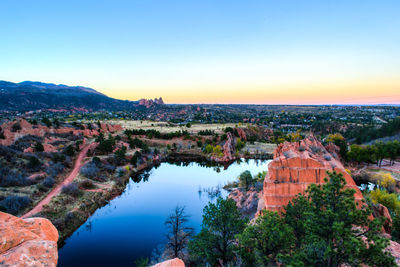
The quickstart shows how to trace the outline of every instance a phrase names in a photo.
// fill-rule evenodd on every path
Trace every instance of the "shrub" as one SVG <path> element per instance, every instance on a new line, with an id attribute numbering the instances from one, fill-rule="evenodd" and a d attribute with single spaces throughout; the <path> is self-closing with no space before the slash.
<path id="1" fill-rule="evenodd" d="M 252 176 L 250 171 L 246 170 L 239 175 L 238 179 L 240 183 L 240 186 L 244 187 L 247 191 L 248 190 L 250 186 L 254 183 L 254 180 Z"/>
<path id="2" fill-rule="evenodd" d="M 30 157 L 29 158 L 29 162 L 28 164 L 29 168 L 35 168 L 39 166 L 40 165 L 40 161 L 37 157 L 33 156 L 32 156 Z"/>
<path id="3" fill-rule="evenodd" d="M 53 177 L 49 176 L 47 177 L 43 180 L 42 185 L 48 188 L 54 187 L 53 186 L 55 183 L 55 179 Z"/>
<path id="4" fill-rule="evenodd" d="M 45 117 L 45 118 L 42 119 L 42 121 L 45 125 L 46 124 L 47 127 L 49 127 L 53 124 L 52 123 L 49 119 Z"/>
<path id="5" fill-rule="evenodd" d="M 64 194 L 71 195 L 69 196 L 77 197 L 81 194 L 81 190 L 78 187 L 77 183 L 73 182 L 67 185 L 63 186 L 61 192 Z"/>
<path id="6" fill-rule="evenodd" d="M 96 156 L 92 158 L 92 163 L 93 163 L 97 166 L 99 166 L 101 163 L 101 161 L 99 157 Z"/>
<path id="7" fill-rule="evenodd" d="M 58 163 L 56 162 L 61 162 L 65 161 L 66 158 L 64 154 L 59 153 L 55 153 L 52 158 L 52 161 Z"/>
<path id="8" fill-rule="evenodd" d="M 6 187 L 15 186 L 23 186 L 30 185 L 31 183 L 31 181 L 27 178 L 26 177 L 21 175 L 21 174 L 14 171 L 11 171 L 0 180 L 0 186 Z"/>
<path id="9" fill-rule="evenodd" d="M 375 204 L 379 203 L 387 207 L 391 212 L 395 212 L 400 215 L 400 202 L 397 197 L 397 195 L 393 193 L 389 193 L 385 190 L 376 189 L 370 192 L 370 194 L 372 202 Z"/>
<path id="10" fill-rule="evenodd" d="M 400 241 L 400 215 L 396 214 L 395 213 L 393 217 L 392 215 L 393 222 L 392 227 L 392 238 L 393 238 L 398 241 L 399 239 Z"/>
<path id="11" fill-rule="evenodd" d="M 245 147 L 246 143 L 247 142 L 243 141 L 239 138 L 237 138 L 236 147 L 238 150 L 239 151 L 243 148 Z"/>
<path id="12" fill-rule="evenodd" d="M 88 179 L 86 179 L 84 180 L 79 183 L 79 187 L 85 189 L 91 189 L 95 187 L 94 183 L 90 180 Z"/>
<path id="13" fill-rule="evenodd" d="M 315 154 L 318 153 L 322 151 L 321 147 L 316 146 L 312 146 L 310 147 L 311 151 Z"/>
<path id="14" fill-rule="evenodd" d="M 19 122 L 16 122 L 16 123 L 12 125 L 11 130 L 13 132 L 15 132 L 21 130 L 21 126 Z"/>
<path id="15" fill-rule="evenodd" d="M 125 160 L 126 156 L 126 150 L 127 150 L 125 146 L 122 146 L 121 148 L 117 150 L 114 154 L 114 158 L 117 164 L 119 164 L 123 162 Z"/>
<path id="16" fill-rule="evenodd" d="M 124 176 L 124 175 L 126 171 L 126 169 L 122 167 L 118 167 L 117 169 L 117 173 L 118 177 L 120 177 Z"/>
<path id="17" fill-rule="evenodd" d="M 89 162 L 91 163 L 88 163 L 81 168 L 81 174 L 88 178 L 92 179 L 96 177 L 99 171 L 99 169 L 94 162 Z"/>
<path id="18" fill-rule="evenodd" d="M 35 145 L 34 150 L 37 152 L 42 152 L 44 151 L 44 147 L 42 143 L 37 142 Z"/>
<path id="19" fill-rule="evenodd" d="M 329 155 L 324 155 L 324 158 L 326 161 L 330 161 L 331 160 L 331 156 Z"/>
<path id="20" fill-rule="evenodd" d="M 55 176 L 54 177 L 61 173 L 64 169 L 64 166 L 61 162 L 55 163 L 51 161 L 50 163 L 49 161 L 49 165 L 46 169 L 46 173 L 51 176 Z"/>
<path id="21" fill-rule="evenodd" d="M 75 154 L 75 150 L 73 146 L 71 145 L 69 145 L 65 148 L 64 153 L 69 156 L 73 156 Z"/>
<path id="22" fill-rule="evenodd" d="M 290 158 L 291 156 L 290 152 L 288 151 L 284 151 L 283 153 L 286 158 Z"/>
<path id="23" fill-rule="evenodd" d="M 298 150 L 301 152 L 305 151 L 305 147 L 301 145 L 302 146 L 299 146 Z"/>
<path id="24" fill-rule="evenodd" d="M 213 146 L 209 144 L 205 147 L 205 153 L 209 154 L 209 153 L 213 152 Z"/>
<path id="25" fill-rule="evenodd" d="M 107 153 L 108 153 L 112 152 L 115 144 L 115 139 L 110 136 L 109 139 L 105 140 L 101 140 L 98 145 L 97 148 L 100 152 Z"/>
<path id="26" fill-rule="evenodd" d="M 213 148 L 213 153 L 219 155 L 222 153 L 222 149 L 220 145 L 218 145 Z"/>
<path id="27" fill-rule="evenodd" d="M 6 212 L 11 214 L 16 215 L 22 210 L 26 208 L 30 203 L 31 201 L 29 197 L 25 196 L 24 196 L 10 195 L 12 196 L 7 196 L 4 200 L 0 201 L 0 206 L 2 206 Z"/>
<path id="28" fill-rule="evenodd" d="M 198 135 L 203 136 L 210 135 L 214 135 L 214 131 L 207 129 L 205 130 L 200 130 L 198 133 Z"/>
<path id="29" fill-rule="evenodd" d="M 130 162 L 132 165 L 132 166 L 136 167 L 137 165 L 138 157 L 135 155 L 133 155 L 130 160 Z"/>
<path id="30" fill-rule="evenodd" d="M 114 165 L 108 164 L 106 164 L 103 166 L 104 170 L 105 170 L 109 172 L 114 172 L 116 168 Z"/>
<path id="31" fill-rule="evenodd" d="M 386 173 L 381 174 L 379 178 L 378 179 L 378 184 L 382 187 L 392 192 L 394 192 L 396 183 L 395 179 L 393 178 L 391 174 L 386 172 Z"/>

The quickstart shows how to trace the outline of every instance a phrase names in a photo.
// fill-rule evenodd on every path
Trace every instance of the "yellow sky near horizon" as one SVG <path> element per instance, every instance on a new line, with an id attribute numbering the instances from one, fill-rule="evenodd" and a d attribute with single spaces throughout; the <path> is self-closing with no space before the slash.
<path id="1" fill-rule="evenodd" d="M 355 80 L 324 82 L 306 82 L 300 83 L 296 81 L 288 81 L 284 83 L 246 84 L 203 85 L 183 87 L 176 86 L 155 88 L 140 88 L 136 89 L 124 87 L 118 88 L 99 90 L 109 96 L 120 99 L 137 100 L 141 98 L 148 98 L 163 97 L 165 103 L 189 103 L 198 104 L 205 103 L 238 104 L 242 103 L 259 104 L 376 104 L 381 103 L 400 104 L 400 78 L 395 78 L 382 80 L 378 80 L 373 78 L 366 79 L 362 81 Z"/>

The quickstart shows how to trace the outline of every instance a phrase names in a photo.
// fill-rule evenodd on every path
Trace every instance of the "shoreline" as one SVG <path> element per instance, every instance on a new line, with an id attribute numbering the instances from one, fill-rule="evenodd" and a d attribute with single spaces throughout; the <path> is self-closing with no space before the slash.
<path id="1" fill-rule="evenodd" d="M 122 184 L 115 184 L 110 190 L 95 192 L 89 204 L 90 205 L 85 204 L 86 212 L 81 211 L 80 215 L 77 219 L 70 221 L 67 229 L 58 229 L 59 232 L 58 249 L 62 248 L 68 238 L 92 216 L 96 210 L 108 204 L 112 200 L 122 194 L 131 178 L 136 177 L 153 168 L 158 166 L 163 163 L 179 164 L 195 162 L 207 166 L 212 167 L 219 166 L 225 169 L 229 167 L 233 163 L 241 159 L 248 160 L 252 159 L 257 160 L 267 160 L 272 159 L 273 155 L 268 153 L 261 157 L 258 155 L 253 156 L 255 157 L 247 156 L 239 157 L 234 160 L 223 162 L 216 162 L 205 156 L 200 154 L 190 153 L 178 153 L 174 152 L 159 160 L 151 162 L 148 166 L 146 163 L 138 167 L 133 177 L 128 174 L 123 177 Z M 45 218 L 51 219 L 44 215 Z"/>

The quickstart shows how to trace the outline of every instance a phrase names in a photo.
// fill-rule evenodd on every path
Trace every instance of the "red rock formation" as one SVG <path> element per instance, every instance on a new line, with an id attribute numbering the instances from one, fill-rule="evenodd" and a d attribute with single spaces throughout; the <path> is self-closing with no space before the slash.
<path id="1" fill-rule="evenodd" d="M 100 123 L 100 128 L 103 132 L 107 132 L 108 130 L 108 128 L 106 124 L 104 123 Z"/>
<path id="2" fill-rule="evenodd" d="M 162 97 L 157 98 L 159 99 L 155 98 L 154 100 L 155 104 L 162 105 L 164 105 L 164 101 L 163 101 Z"/>
<path id="3" fill-rule="evenodd" d="M 57 148 L 50 144 L 43 144 L 44 150 L 44 152 L 57 152 Z"/>
<path id="4" fill-rule="evenodd" d="M 49 220 L 42 218 L 37 218 L 21 219 L 6 213 L 0 212 L 0 264 L 3 266 L 57 266 L 58 254 L 57 247 L 58 233 L 56 229 Z"/>
<path id="5" fill-rule="evenodd" d="M 155 98 L 154 100 L 150 99 L 140 99 L 139 101 L 139 105 L 144 106 L 147 108 L 151 107 L 155 105 L 164 105 L 163 99 L 161 97 L 159 98 Z"/>
<path id="6" fill-rule="evenodd" d="M 400 266 L 400 244 L 394 241 L 390 240 L 389 241 L 389 245 L 386 249 L 395 259 L 397 265 Z"/>
<path id="7" fill-rule="evenodd" d="M 228 197 L 232 199 L 236 202 L 236 206 L 237 206 L 241 213 L 247 215 L 251 217 L 255 217 L 254 216 L 258 210 L 258 205 L 259 201 L 263 196 L 262 190 L 261 192 L 258 192 L 252 188 L 251 189 L 247 191 L 239 189 L 235 189 L 231 191 Z"/>
<path id="8" fill-rule="evenodd" d="M 324 183 L 324 178 L 327 177 L 327 172 L 335 171 L 343 175 L 347 183 L 346 187 L 356 189 L 355 197 L 357 201 L 361 201 L 363 197 L 351 176 L 345 170 L 341 162 L 334 158 L 322 145 L 315 137 L 311 135 L 302 141 L 293 143 L 286 142 L 278 146 L 274 153 L 274 159 L 269 165 L 268 175 L 264 181 L 264 189 L 263 189 L 265 208 L 269 210 L 278 211 L 282 211 L 284 206 L 299 193 L 304 193 L 309 185 L 313 183 L 318 184 Z"/>
<path id="9" fill-rule="evenodd" d="M 233 135 L 229 132 L 227 134 L 227 139 L 222 149 L 223 149 L 223 152 L 224 156 L 218 161 L 225 162 L 231 161 L 235 159 L 235 140 Z"/>
<path id="10" fill-rule="evenodd" d="M 173 258 L 175 259 L 168 260 L 157 264 L 152 266 L 153 267 L 185 267 L 185 266 L 184 262 L 181 259 L 177 258 Z"/>
<path id="11" fill-rule="evenodd" d="M 340 149 L 339 147 L 332 143 L 328 143 L 325 147 L 328 152 L 335 158 L 341 160 L 340 155 Z"/>
<path id="12" fill-rule="evenodd" d="M 237 131 L 239 136 L 242 140 L 247 140 L 247 137 L 245 132 L 243 128 L 236 128 Z"/>
<path id="13" fill-rule="evenodd" d="M 386 218 L 386 219 L 383 225 L 384 231 L 389 234 L 391 233 L 392 227 L 392 219 L 390 214 L 388 210 L 384 205 L 379 204 L 375 206 L 373 206 L 373 216 L 376 217 L 382 217 Z"/>

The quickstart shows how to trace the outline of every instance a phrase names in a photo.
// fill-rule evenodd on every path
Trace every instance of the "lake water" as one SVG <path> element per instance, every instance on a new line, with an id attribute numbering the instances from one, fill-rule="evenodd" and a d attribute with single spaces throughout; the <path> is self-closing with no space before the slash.
<path id="1" fill-rule="evenodd" d="M 196 163 L 191 163 L 187 166 L 164 163 L 148 172 L 142 180 L 137 179 L 129 181 L 123 193 L 105 206 L 99 209 L 78 229 L 65 241 L 65 245 L 59 250 L 59 266 L 133 266 L 136 259 L 142 257 L 149 257 L 166 242 L 164 221 L 177 205 L 184 206 L 187 214 L 191 216 L 188 224 L 198 232 L 202 221 L 202 210 L 209 201 L 215 201 L 215 194 L 210 194 L 206 191 L 215 192 L 219 186 L 221 197 L 225 197 L 229 194 L 221 187 L 228 182 L 234 181 L 241 172 L 248 170 L 254 175 L 261 171 L 267 170 L 268 161 L 249 160 L 233 163 L 226 170 L 222 167 L 206 167 Z"/>

